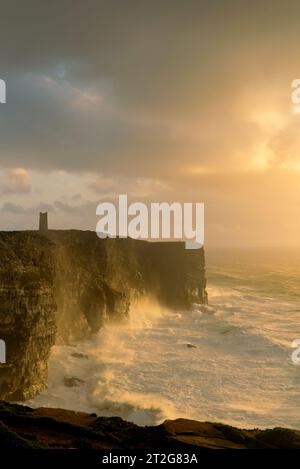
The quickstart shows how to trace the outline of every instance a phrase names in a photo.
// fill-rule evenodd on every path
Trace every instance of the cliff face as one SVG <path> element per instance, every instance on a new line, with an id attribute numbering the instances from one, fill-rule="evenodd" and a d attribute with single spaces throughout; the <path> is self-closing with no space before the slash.
<path id="1" fill-rule="evenodd" d="M 127 317 L 131 301 L 145 295 L 151 295 L 166 306 L 180 308 L 190 308 L 192 303 L 203 303 L 207 302 L 205 286 L 204 253 L 202 249 L 193 251 L 186 250 L 183 243 L 152 243 L 127 239 L 99 239 L 94 232 L 72 231 L 51 231 L 48 236 L 56 248 L 56 258 L 55 295 L 58 307 L 58 338 L 62 341 L 77 340 L 91 331 L 96 333 L 105 321 Z"/>
<path id="2" fill-rule="evenodd" d="M 10 399 L 26 399 L 39 392 L 43 389 L 47 378 L 47 364 L 50 348 L 54 344 L 56 332 L 56 320 L 55 316 L 56 306 L 53 291 L 53 249 L 51 244 L 47 239 L 23 233 L 0 233 L 0 251 L 1 255 L 0 276 L 0 337 L 5 341 L 7 352 L 6 364 L 0 364 L 0 397 Z"/>
<path id="3" fill-rule="evenodd" d="M 69 231 L 49 231 L 47 237 L 31 232 L 0 233 L 0 250 L 2 262 L 0 269 L 0 338 L 6 341 L 7 349 L 7 363 L 0 366 L 0 399 L 28 399 L 42 390 L 47 383 L 47 363 L 51 347 L 55 342 L 66 343 L 73 340 L 79 340 L 92 332 L 97 332 L 105 321 L 120 320 L 128 315 L 131 301 L 149 294 L 167 306 L 185 309 L 196 303 L 203 303 L 207 301 L 205 289 L 204 254 L 203 249 L 186 251 L 183 243 L 151 243 L 126 239 L 111 239 L 99 240 L 95 232 Z"/>

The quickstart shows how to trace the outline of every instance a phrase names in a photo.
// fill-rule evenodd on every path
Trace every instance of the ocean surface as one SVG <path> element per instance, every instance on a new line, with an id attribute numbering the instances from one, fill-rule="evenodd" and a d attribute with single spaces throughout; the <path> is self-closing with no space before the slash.
<path id="1" fill-rule="evenodd" d="M 143 425 L 157 424 L 167 418 L 183 417 L 207 421 L 217 421 L 246 428 L 284 426 L 300 429 L 300 365 L 293 364 L 291 357 L 293 350 L 291 344 L 294 339 L 300 338 L 300 249 L 253 249 L 247 250 L 206 250 L 206 260 L 209 306 L 195 305 L 192 311 L 178 311 L 166 310 L 150 300 L 136 305 L 131 310 L 130 320 L 124 324 L 107 326 L 97 335 L 88 341 L 70 346 L 55 346 L 51 354 L 48 389 L 34 399 L 26 402 L 30 405 L 59 407 L 111 416 L 116 415 Z M 68 387 L 63 383 L 65 378 L 79 378 L 78 386 Z"/>

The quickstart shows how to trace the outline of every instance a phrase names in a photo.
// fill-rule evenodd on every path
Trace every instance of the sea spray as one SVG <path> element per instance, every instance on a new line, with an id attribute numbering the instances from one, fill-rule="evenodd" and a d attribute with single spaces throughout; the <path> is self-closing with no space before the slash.
<path id="1" fill-rule="evenodd" d="M 260 250 L 256 259 L 253 253 L 240 253 L 238 257 L 221 253 L 214 260 L 208 252 L 209 278 L 210 306 L 196 305 L 192 311 L 166 310 L 153 302 L 138 305 L 131 312 L 131 319 L 121 325 L 116 324 L 106 325 L 101 332 L 90 340 L 73 346 L 54 347 L 51 356 L 48 389 L 28 404 L 38 406 L 49 405 L 111 416 L 117 415 L 140 424 L 159 423 L 166 418 L 183 417 L 204 421 L 218 421 L 241 427 L 262 427 L 287 426 L 300 429 L 299 366 L 292 365 L 291 356 L 291 344 L 299 327 L 299 262 L 294 253 L 289 258 L 285 251 L 280 261 L 277 251 L 274 260 L 268 250 L 266 261 Z M 78 377 L 86 382 L 77 387 L 67 388 L 62 382 L 65 375 Z M 89 358 L 77 358 L 81 353 Z"/>

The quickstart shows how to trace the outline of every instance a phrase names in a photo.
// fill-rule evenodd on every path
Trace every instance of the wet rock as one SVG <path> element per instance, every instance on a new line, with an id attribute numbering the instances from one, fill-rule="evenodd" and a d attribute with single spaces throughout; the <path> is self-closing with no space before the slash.
<path id="1" fill-rule="evenodd" d="M 82 385 L 80 384 L 84 384 L 85 381 L 77 377 L 64 377 L 63 381 L 65 386 L 68 387 L 76 387 Z"/>
<path id="2" fill-rule="evenodd" d="M 87 359 L 90 357 L 86 354 L 78 352 L 75 352 L 71 354 L 72 357 L 82 359 Z"/>

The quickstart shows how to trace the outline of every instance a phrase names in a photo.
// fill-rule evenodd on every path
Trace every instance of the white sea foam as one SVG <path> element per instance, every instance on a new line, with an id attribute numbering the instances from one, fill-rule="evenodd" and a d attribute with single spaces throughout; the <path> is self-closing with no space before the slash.
<path id="1" fill-rule="evenodd" d="M 108 416 L 117 415 L 140 424 L 156 424 L 167 418 L 185 417 L 202 420 L 219 421 L 244 427 L 288 426 L 300 429 L 300 368 L 292 364 L 290 343 L 299 333 L 299 305 L 297 301 L 285 298 L 277 298 L 272 294 L 258 294 L 255 289 L 225 285 L 222 278 L 223 285 L 210 283 L 209 292 L 210 306 L 194 305 L 191 311 L 172 311 L 164 309 L 151 300 L 132 307 L 130 319 L 126 324 L 105 326 L 93 339 L 75 346 L 55 346 L 51 354 L 48 389 L 28 403 L 35 406 L 51 406 L 86 411 Z M 85 382 L 79 386 L 71 388 L 65 386 L 63 380 L 65 376 L 78 377 Z M 89 357 L 80 359 L 79 352 Z"/>

